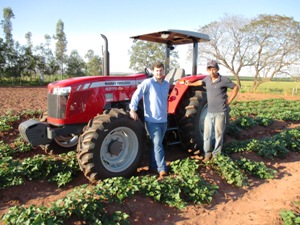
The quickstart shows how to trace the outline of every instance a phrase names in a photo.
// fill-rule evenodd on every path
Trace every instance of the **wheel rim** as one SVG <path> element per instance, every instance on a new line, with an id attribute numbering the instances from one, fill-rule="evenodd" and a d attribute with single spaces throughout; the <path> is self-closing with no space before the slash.
<path id="1" fill-rule="evenodd" d="M 131 166 L 135 159 L 138 153 L 138 145 L 139 147 L 138 139 L 135 133 L 130 129 L 126 127 L 118 127 L 110 132 L 105 138 L 101 145 L 100 154 L 100 159 L 103 165 L 108 171 L 113 172 L 121 172 L 125 170 Z"/>
<path id="2" fill-rule="evenodd" d="M 60 146 L 66 148 L 70 148 L 76 146 L 78 142 L 78 136 L 76 135 L 71 135 L 69 136 L 58 136 L 54 138 L 55 142 Z"/>

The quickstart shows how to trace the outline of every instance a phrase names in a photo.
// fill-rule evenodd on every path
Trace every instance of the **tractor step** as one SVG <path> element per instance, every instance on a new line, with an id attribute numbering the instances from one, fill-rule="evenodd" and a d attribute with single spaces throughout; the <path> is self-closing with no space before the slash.
<path id="1" fill-rule="evenodd" d="M 167 146 L 179 144 L 181 143 L 179 135 L 178 127 L 169 127 L 166 132 L 165 139 L 165 143 Z"/>

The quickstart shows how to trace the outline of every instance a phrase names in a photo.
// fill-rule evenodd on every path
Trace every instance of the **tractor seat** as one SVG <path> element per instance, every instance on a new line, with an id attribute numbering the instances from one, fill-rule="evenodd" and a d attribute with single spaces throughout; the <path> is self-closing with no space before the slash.
<path id="1" fill-rule="evenodd" d="M 185 76 L 185 70 L 181 68 L 173 68 L 173 70 L 172 68 L 166 76 L 165 75 L 165 80 L 169 82 L 171 85 L 176 83 L 179 79 Z"/>

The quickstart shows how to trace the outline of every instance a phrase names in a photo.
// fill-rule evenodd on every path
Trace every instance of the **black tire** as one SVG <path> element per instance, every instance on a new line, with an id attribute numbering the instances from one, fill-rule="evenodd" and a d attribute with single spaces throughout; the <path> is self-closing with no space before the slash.
<path id="1" fill-rule="evenodd" d="M 190 152 L 194 154 L 199 154 L 203 153 L 203 137 L 204 123 L 204 119 L 207 113 L 207 98 L 206 91 L 202 88 L 200 89 L 190 88 L 185 95 L 182 100 L 178 108 L 179 110 L 177 116 L 179 130 L 179 134 L 181 139 L 181 144 L 183 148 Z"/>
<path id="2" fill-rule="evenodd" d="M 44 145 L 40 145 L 40 146 L 46 153 L 51 154 L 55 153 L 56 154 L 70 151 L 75 150 L 78 143 L 79 135 L 71 134 L 67 136 L 58 136 L 53 139 L 49 144 Z M 43 122 L 47 122 L 47 120 L 48 112 L 46 111 L 42 113 L 39 118 L 39 121 Z"/>
<path id="3" fill-rule="evenodd" d="M 141 161 L 143 152 L 146 150 L 146 134 L 144 126 L 141 121 L 133 121 L 124 110 L 114 108 L 107 114 L 101 114 L 92 119 L 84 129 L 84 133 L 80 136 L 78 145 L 77 146 L 77 157 L 80 167 L 86 178 L 92 182 L 94 182 L 100 179 L 119 176 L 127 177 L 135 173 Z"/>

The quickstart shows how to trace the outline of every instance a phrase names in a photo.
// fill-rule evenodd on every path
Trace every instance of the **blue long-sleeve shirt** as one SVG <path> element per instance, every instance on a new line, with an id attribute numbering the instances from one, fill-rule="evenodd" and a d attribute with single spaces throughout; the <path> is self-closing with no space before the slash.
<path id="1" fill-rule="evenodd" d="M 143 96 L 144 112 L 145 121 L 157 123 L 162 123 L 167 122 L 167 114 L 168 100 L 169 84 L 167 81 L 163 80 L 161 84 L 153 77 L 145 80 L 139 85 L 133 95 L 130 103 L 129 108 L 135 111 L 137 110 L 137 107 L 140 100 Z"/>

